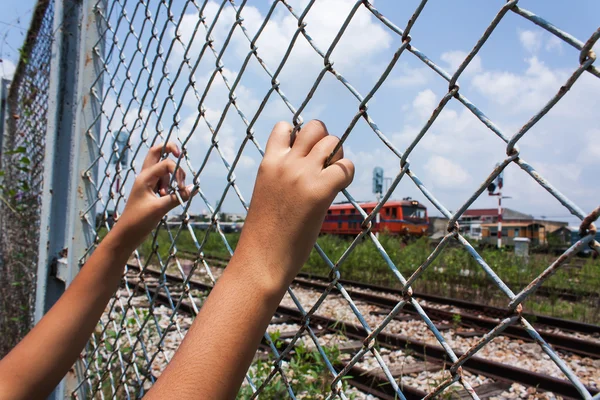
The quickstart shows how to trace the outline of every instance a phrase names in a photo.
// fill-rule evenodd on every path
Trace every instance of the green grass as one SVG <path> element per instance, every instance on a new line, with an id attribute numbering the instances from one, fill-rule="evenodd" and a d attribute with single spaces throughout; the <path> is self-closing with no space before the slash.
<path id="1" fill-rule="evenodd" d="M 177 230 L 172 229 L 170 233 L 173 237 L 175 246 L 181 257 L 188 258 L 192 258 L 199 252 L 198 248 L 202 245 L 202 250 L 205 254 L 220 257 L 229 257 L 230 253 L 225 242 L 218 232 L 214 231 L 205 231 L 197 229 L 193 230 L 196 242 L 188 230 L 183 231 L 177 236 Z M 142 258 L 149 259 L 157 254 L 164 260 L 173 249 L 171 249 L 172 239 L 166 229 L 162 228 L 158 232 L 155 237 L 149 236 L 138 249 Z M 233 251 L 234 250 L 239 238 L 239 233 L 233 233 L 231 234 L 225 234 L 227 242 Z"/>
<path id="2" fill-rule="evenodd" d="M 426 286 L 433 280 L 450 284 L 468 283 L 476 288 L 480 286 L 484 287 L 492 282 L 483 269 L 462 246 L 452 246 L 445 249 L 425 271 L 415 284 L 415 288 Z M 528 263 L 514 256 L 512 251 L 486 248 L 477 250 L 486 262 L 502 280 L 517 286 L 513 290 L 519 289 L 530 282 L 547 268 L 558 257 L 550 255 L 532 254 Z M 399 282 L 384 259 L 370 240 L 365 240 L 358 244 L 350 254 L 339 266 L 343 278 L 397 286 Z M 434 246 L 430 244 L 427 238 L 422 238 L 404 246 L 400 239 L 391 236 L 381 236 L 379 240 L 400 273 L 407 279 L 421 265 L 434 250 Z M 600 288 L 600 260 L 588 258 L 581 267 L 560 267 L 556 273 L 545 282 L 544 286 L 581 292 L 598 292 Z M 322 236 L 317 240 L 320 246 L 332 261 L 336 262 L 350 244 L 350 240 L 332 236 Z M 304 271 L 322 274 L 328 273 L 329 269 L 324 260 L 313 249 Z"/>
<path id="3" fill-rule="evenodd" d="M 178 253 L 178 257 L 187 258 L 193 258 L 198 254 L 200 245 L 205 254 L 209 256 L 227 258 L 231 256 L 228 247 L 219 233 L 214 230 L 209 231 L 197 229 L 193 229 L 194 236 L 186 229 L 181 231 L 177 236 L 177 229 L 173 227 L 169 233 L 166 228 L 162 227 L 150 234 L 143 243 L 137 248 L 141 258 L 150 261 L 159 255 L 164 261 L 173 250 L 171 247 L 173 241 Z M 224 235 L 231 250 L 234 250 L 241 234 L 237 233 L 229 233 Z M 99 242 L 103 239 L 108 232 L 106 228 L 101 228 L 98 232 Z"/>

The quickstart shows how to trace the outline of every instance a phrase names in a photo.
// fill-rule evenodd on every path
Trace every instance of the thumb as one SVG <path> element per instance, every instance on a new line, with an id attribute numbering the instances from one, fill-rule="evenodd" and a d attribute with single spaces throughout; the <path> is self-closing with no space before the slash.
<path id="1" fill-rule="evenodd" d="M 186 187 L 182 189 L 179 189 L 177 193 L 174 192 L 161 197 L 158 200 L 159 206 L 165 214 L 170 211 L 178 205 L 189 200 L 191 197 L 197 193 L 197 190 L 193 190 L 194 188 L 194 184 L 191 184 Z M 180 202 L 179 197 L 182 200 Z"/>

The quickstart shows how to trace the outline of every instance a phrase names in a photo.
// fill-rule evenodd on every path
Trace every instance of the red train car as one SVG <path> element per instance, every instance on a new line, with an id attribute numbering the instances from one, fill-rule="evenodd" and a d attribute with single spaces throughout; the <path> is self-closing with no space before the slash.
<path id="1" fill-rule="evenodd" d="M 378 224 L 373 217 L 371 231 L 399 235 L 422 236 L 426 234 L 429 222 L 426 207 L 415 200 L 407 199 L 400 201 L 388 201 L 379 211 L 380 216 Z M 333 204 L 328 211 L 321 229 L 321 233 L 344 235 L 357 235 L 361 230 L 361 226 L 364 220 L 361 214 L 349 203 L 342 203 L 338 204 Z M 359 204 L 366 213 L 370 214 L 378 203 L 374 202 L 369 202 Z"/>

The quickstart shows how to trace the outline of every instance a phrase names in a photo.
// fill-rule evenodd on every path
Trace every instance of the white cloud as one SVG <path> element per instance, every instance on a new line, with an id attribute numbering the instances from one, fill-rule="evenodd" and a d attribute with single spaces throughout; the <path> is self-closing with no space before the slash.
<path id="1" fill-rule="evenodd" d="M 536 53 L 541 48 L 542 44 L 542 32 L 538 31 L 524 30 L 519 30 L 519 39 L 523 47 L 528 51 L 532 53 Z"/>
<path id="2" fill-rule="evenodd" d="M 452 75 L 467 57 L 468 53 L 458 50 L 452 51 L 444 52 L 441 56 L 442 61 L 446 62 L 449 71 Z M 477 54 L 471 61 L 461 76 L 468 76 L 480 72 L 482 69 L 482 64 L 481 59 Z"/>
<path id="3" fill-rule="evenodd" d="M 538 53 L 542 48 L 548 52 L 555 52 L 562 55 L 563 45 L 563 41 L 557 37 L 541 30 L 531 31 L 533 30 L 518 30 L 519 40 L 524 49 L 528 52 L 534 54 Z"/>
<path id="4" fill-rule="evenodd" d="M 469 173 L 462 167 L 458 164 L 444 157 L 438 155 L 434 155 L 429 160 L 424 167 L 430 181 L 437 187 L 448 189 L 460 189 L 469 183 L 470 183 L 471 177 Z"/>
<path id="5" fill-rule="evenodd" d="M 436 106 L 438 102 L 437 96 L 435 94 L 431 89 L 427 89 L 418 93 L 412 104 L 415 111 L 422 117 L 426 117 L 431 115 Z"/>
<path id="6" fill-rule="evenodd" d="M 555 51 L 556 52 L 560 54 L 562 54 L 563 45 L 563 41 L 557 37 L 553 35 L 546 41 L 545 48 L 545 50 L 549 52 Z"/>
<path id="7" fill-rule="evenodd" d="M 520 111 L 529 111 L 541 108 L 568 78 L 568 71 L 552 70 L 535 56 L 526 60 L 529 66 L 523 75 L 504 71 L 486 71 L 474 77 L 472 83 L 474 88 L 494 102 L 503 106 L 509 106 L 510 109 Z"/>
<path id="8" fill-rule="evenodd" d="M 600 165 L 600 129 L 592 129 L 586 132 L 584 142 L 585 143 L 582 147 L 581 152 L 578 159 L 581 163 L 595 165 L 597 166 Z"/>
<path id="9" fill-rule="evenodd" d="M 405 63 L 400 63 L 395 70 L 401 73 L 400 75 L 392 78 L 389 81 L 389 85 L 397 87 L 409 87 L 420 86 L 424 85 L 429 82 L 427 72 L 427 67 L 416 68 L 412 68 Z"/>
<path id="10" fill-rule="evenodd" d="M 421 156 L 427 157 L 432 154 L 439 154 L 447 157 L 456 156 L 470 160 L 489 157 L 490 155 L 501 156 L 501 152 L 494 152 L 500 144 L 496 136 L 485 127 L 469 110 L 450 101 L 444 108 L 418 144 L 416 152 L 422 152 Z M 439 103 L 439 100 L 433 91 L 427 89 L 418 93 L 406 113 L 409 117 L 400 131 L 391 135 L 393 142 L 401 149 L 405 149 L 416 137 Z"/>
<path id="11" fill-rule="evenodd" d="M 15 64 L 10 60 L 6 59 L 0 59 L 0 77 L 2 77 L 6 79 L 12 79 L 13 76 L 16 68 Z"/>

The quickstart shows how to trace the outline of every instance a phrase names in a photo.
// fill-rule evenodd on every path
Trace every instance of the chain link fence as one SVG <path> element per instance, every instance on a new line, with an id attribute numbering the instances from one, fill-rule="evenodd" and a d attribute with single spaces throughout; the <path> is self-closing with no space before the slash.
<path id="1" fill-rule="evenodd" d="M 600 28 L 583 42 L 511 0 L 503 4 L 452 75 L 415 47 L 419 39 L 410 37 L 425 7 L 436 7 L 422 0 L 405 25 L 398 26 L 367 1 L 356 1 L 326 48 L 306 22 L 317 2 L 313 0 L 296 10 L 287 0 L 274 1 L 259 21 L 246 1 L 188 1 L 182 2 L 110 0 L 86 3 L 100 39 L 91 44 L 93 62 L 99 66 L 79 95 L 98 105 L 82 125 L 93 162 L 81 166 L 76 175 L 95 193 L 91 203 L 77 213 L 97 244 L 112 227 L 124 207 L 130 187 L 150 146 L 175 140 L 183 151 L 176 165 L 190 175 L 199 194 L 165 217 L 150 237 L 130 258 L 121 286 L 108 305 L 77 366 L 77 383 L 70 390 L 77 396 L 87 398 L 130 398 L 143 396 L 165 368 L 219 274 L 217 254 L 231 256 L 237 243 L 236 225 L 225 219 L 223 213 L 234 206 L 247 211 L 251 187 L 244 178 L 253 167 L 251 156 L 262 155 L 266 128 L 282 118 L 292 122 L 296 133 L 302 126 L 316 92 L 331 78 L 346 88 L 354 103 L 351 120 L 341 136 L 340 146 L 365 125 L 399 163 L 398 171 L 378 205 L 367 214 L 348 190 L 342 193 L 363 219 L 362 230 L 338 259 L 332 259 L 317 245 L 314 249 L 330 269 L 329 282 L 307 306 L 292 287 L 287 292 L 296 317 L 293 334 L 284 340 L 273 329 L 265 333 L 262 349 L 271 354 L 256 357 L 268 362 L 250 367 L 240 396 L 249 398 L 273 396 L 275 385 L 292 398 L 307 396 L 295 377 L 290 359 L 302 342 L 317 350 L 314 362 L 322 364 L 325 381 L 322 397 L 353 398 L 347 383 L 357 365 L 369 357 L 397 398 L 407 398 L 407 388 L 395 375 L 393 362 L 378 341 L 406 305 L 414 308 L 435 338 L 447 363 L 447 372 L 425 393 L 429 399 L 447 395 L 459 384 L 471 398 L 479 398 L 463 366 L 511 325 L 521 325 L 560 371 L 576 397 L 591 398 L 594 393 L 522 315 L 522 303 L 571 257 L 589 245 L 597 250 L 594 222 L 600 210 L 587 214 L 522 157 L 516 143 L 555 106 L 584 73 L 600 78 L 593 47 L 600 35 Z M 524 289 L 515 293 L 459 231 L 457 220 L 509 164 L 515 164 L 581 221 L 581 238 Z M 508 14 L 539 26 L 580 53 L 577 65 L 559 91 L 515 133 L 504 131 L 460 91 L 458 80 Z M 36 218 L 39 214 L 40 168 L 43 156 L 49 62 L 53 3 L 40 2 L 34 24 L 40 24 L 25 52 L 10 92 L 9 128 L 2 160 L 9 198 L 2 211 L 4 271 L 30 276 L 37 242 Z M 452 213 L 411 167 L 409 157 L 450 102 L 463 106 L 505 145 L 506 155 L 456 211 Z M 452 241 L 461 245 L 506 298 L 506 316 L 469 349 L 455 350 L 411 289 Z M 449 219 L 447 233 L 427 258 L 408 276 L 401 272 L 371 228 L 377 214 L 401 182 L 410 181 L 437 211 Z M 369 104 L 402 58 L 415 57 L 448 84 L 448 90 L 407 148 L 398 148 L 370 113 Z M 403 290 L 394 307 L 375 325 L 341 283 L 340 267 L 364 240 L 372 243 Z M 395 36 L 399 45 L 381 74 L 367 89 L 362 81 L 352 83 L 334 67 L 336 49 L 355 21 L 366 16 Z M 318 323 L 323 304 L 336 293 L 353 315 L 363 343 L 342 363 L 320 336 L 324 322 Z M 293 78 L 282 79 L 290 65 L 301 62 L 296 53 L 302 47 L 321 62 L 319 69 L 298 102 L 284 93 L 298 91 Z M 291 22 L 290 40 L 281 44 L 270 29 L 276 15 Z M 81 266 L 94 248 L 94 244 L 72 257 Z M 21 287 L 4 286 L 5 272 L 2 289 L 32 293 L 31 279 Z M 282 50 L 279 59 L 265 55 L 272 41 Z M 255 101 L 248 98 L 249 83 L 264 95 Z M 197 210 L 203 210 L 203 221 L 197 221 Z M 100 135 L 90 134 L 100 126 Z"/>
<path id="2" fill-rule="evenodd" d="M 29 330 L 33 320 L 40 228 L 41 196 L 43 180 L 46 128 L 49 105 L 49 81 L 53 33 L 54 1 L 39 1 L 35 9 L 31 25 L 22 48 L 21 57 L 7 95 L 5 128 L 0 158 L 2 175 L 0 215 L 0 294 L 3 300 L 0 309 L 0 334 L 4 338 L 0 343 L 0 356 L 6 354 Z"/>

